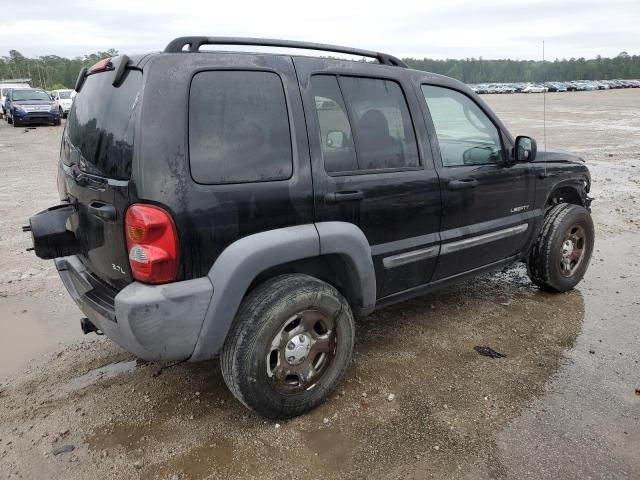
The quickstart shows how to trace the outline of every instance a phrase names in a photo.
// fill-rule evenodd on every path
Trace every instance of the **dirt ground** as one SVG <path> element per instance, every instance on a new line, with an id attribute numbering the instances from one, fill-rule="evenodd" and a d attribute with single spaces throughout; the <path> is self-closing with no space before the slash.
<path id="1" fill-rule="evenodd" d="M 327 402 L 306 416 L 280 423 L 265 420 L 245 410 L 225 388 L 217 361 L 166 367 L 140 362 L 103 337 L 80 335 L 79 311 L 68 297 L 51 264 L 25 251 L 30 238 L 19 229 L 32 213 L 56 203 L 55 172 L 62 127 L 16 128 L 0 123 L 0 384 L 0 478 L 59 479 L 349 478 L 572 479 L 640 479 L 640 268 L 640 89 L 593 92 L 546 94 L 546 142 L 550 147 L 570 149 L 584 155 L 592 172 L 597 244 L 588 274 L 576 290 L 560 295 L 545 294 L 531 285 L 521 265 L 382 310 L 358 322 L 354 361 L 341 387 Z M 484 96 L 514 133 L 534 135 L 543 146 L 542 94 Z M 482 358 L 472 348 L 484 344 L 508 355 L 501 359 Z"/>

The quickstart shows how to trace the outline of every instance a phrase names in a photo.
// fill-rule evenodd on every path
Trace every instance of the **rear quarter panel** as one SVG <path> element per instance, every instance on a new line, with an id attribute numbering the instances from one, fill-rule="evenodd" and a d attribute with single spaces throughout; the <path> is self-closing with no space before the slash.
<path id="1" fill-rule="evenodd" d="M 198 53 L 178 53 L 174 54 L 159 54 L 146 59 L 144 67 L 146 81 L 140 135 L 137 141 L 137 161 L 133 168 L 130 197 L 132 203 L 138 201 L 162 205 L 174 216 L 179 233 L 181 262 L 179 279 L 184 280 L 205 275 L 221 252 L 234 241 L 247 235 L 277 228 L 313 222 L 312 191 L 307 138 L 298 84 L 290 57 L 269 55 Z M 188 126 L 189 116 L 188 107 L 191 80 L 198 71 L 217 70 L 259 70 L 276 72 L 283 82 L 290 124 L 293 158 L 293 174 L 290 180 L 220 185 L 202 185 L 192 179 L 189 164 Z"/>

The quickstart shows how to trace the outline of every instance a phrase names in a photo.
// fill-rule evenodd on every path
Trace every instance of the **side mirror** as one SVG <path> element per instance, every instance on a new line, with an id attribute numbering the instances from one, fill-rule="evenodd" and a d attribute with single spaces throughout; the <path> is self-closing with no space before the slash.
<path id="1" fill-rule="evenodd" d="M 329 148 L 333 148 L 337 149 L 344 148 L 346 141 L 346 135 L 344 132 L 337 130 L 332 130 L 327 133 L 326 140 L 326 144 Z"/>
<path id="2" fill-rule="evenodd" d="M 532 138 L 527 136 L 517 136 L 515 143 L 514 157 L 515 162 L 531 162 L 535 160 L 537 152 L 537 145 L 536 141 Z"/>

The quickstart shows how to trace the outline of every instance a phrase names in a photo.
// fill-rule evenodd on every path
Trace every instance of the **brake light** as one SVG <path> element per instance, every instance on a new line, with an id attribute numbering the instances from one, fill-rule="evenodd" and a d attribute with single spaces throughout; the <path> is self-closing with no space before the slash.
<path id="1" fill-rule="evenodd" d="M 166 211 L 157 206 L 142 204 L 134 204 L 128 208 L 125 217 L 125 227 L 130 266 L 134 279 L 145 283 L 156 284 L 171 282 L 176 280 L 178 268 L 178 252 L 179 248 L 177 232 L 173 219 Z"/>
<path id="2" fill-rule="evenodd" d="M 91 67 L 89 68 L 88 72 L 89 74 L 101 72 L 114 69 L 113 68 L 113 66 L 111 62 L 112 58 L 111 57 L 107 57 L 107 58 L 102 59 L 97 62 Z"/>

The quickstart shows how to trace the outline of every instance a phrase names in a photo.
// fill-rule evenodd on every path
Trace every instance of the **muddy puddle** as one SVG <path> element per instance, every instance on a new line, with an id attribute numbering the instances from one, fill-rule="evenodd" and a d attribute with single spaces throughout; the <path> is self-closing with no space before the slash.
<path id="1" fill-rule="evenodd" d="M 28 366 L 30 361 L 58 348 L 66 343 L 83 338 L 79 326 L 80 312 L 71 302 L 64 298 L 37 299 L 33 297 L 19 297 L 0 298 L 0 380 L 19 370 Z"/>

